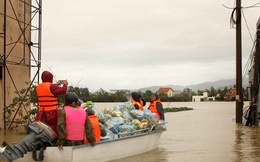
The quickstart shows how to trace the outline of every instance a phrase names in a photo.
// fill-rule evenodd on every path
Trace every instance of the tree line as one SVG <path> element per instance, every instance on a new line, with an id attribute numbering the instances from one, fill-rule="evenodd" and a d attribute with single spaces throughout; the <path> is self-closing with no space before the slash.
<path id="1" fill-rule="evenodd" d="M 9 122 L 12 120 L 14 114 L 17 114 L 15 121 L 16 125 L 19 124 L 23 124 L 30 121 L 30 116 L 37 113 L 38 109 L 30 109 L 32 103 L 36 108 L 38 104 L 38 100 L 36 92 L 36 86 L 34 85 L 26 89 L 22 89 L 16 94 L 20 94 L 13 98 L 13 102 L 9 105 L 4 108 L 5 110 L 6 116 L 5 120 Z M 90 100 L 94 102 L 124 102 L 128 101 L 127 96 L 130 97 L 130 92 L 126 93 L 125 91 L 117 91 L 112 93 L 108 92 L 101 88 L 101 89 L 93 93 L 89 92 L 89 88 L 85 88 L 69 86 L 68 88 L 68 92 L 75 92 L 78 96 L 83 102 Z M 215 96 L 216 101 L 225 101 L 225 96 L 227 92 L 231 90 L 231 88 L 218 89 L 216 90 L 213 86 L 209 88 L 211 89 L 199 90 L 195 92 L 188 88 L 183 89 L 181 93 L 172 97 L 168 97 L 167 94 L 158 94 L 162 102 L 187 102 L 192 101 L 192 95 L 203 95 L 203 92 L 207 92 L 209 97 Z M 144 92 L 138 91 L 148 103 L 151 97 L 154 92 L 148 90 Z M 62 95 L 57 97 L 61 106 L 64 102 L 64 95 Z M 244 91 L 244 96 L 246 96 L 246 91 Z M 26 111 L 17 111 L 23 109 Z M 26 93 L 29 89 L 30 93 Z M 231 99 L 235 101 L 235 98 Z M 243 100 L 247 100 L 246 98 Z M 23 107 L 19 109 L 19 107 Z"/>
<path id="2" fill-rule="evenodd" d="M 126 96 L 131 94 L 129 94 L 124 91 L 119 90 L 112 93 L 105 90 L 101 88 L 98 91 L 91 93 L 88 88 L 77 87 L 69 86 L 68 88 L 68 92 L 75 92 L 81 100 L 85 102 L 89 100 L 90 100 L 94 102 L 124 102 L 128 101 Z M 159 96 L 163 102 L 185 102 L 192 101 L 192 96 L 197 95 L 203 95 L 203 91 L 208 93 L 208 97 L 215 97 L 216 102 L 217 101 L 225 101 L 225 96 L 227 92 L 231 90 L 231 88 L 224 87 L 226 88 L 222 89 L 215 89 L 213 85 L 212 87 L 208 88 L 210 89 L 199 90 L 196 92 L 193 91 L 189 88 L 185 88 L 180 94 L 170 97 L 167 96 L 167 94 L 160 93 Z M 144 99 L 148 102 L 150 101 L 150 98 L 154 92 L 150 90 L 146 90 L 145 92 L 137 91 L 138 92 L 142 95 Z M 37 102 L 37 96 L 34 87 L 31 92 L 31 98 L 33 103 Z M 63 96 L 59 96 L 59 101 L 62 102 L 64 101 Z M 231 99 L 234 101 L 235 99 L 236 98 Z"/>

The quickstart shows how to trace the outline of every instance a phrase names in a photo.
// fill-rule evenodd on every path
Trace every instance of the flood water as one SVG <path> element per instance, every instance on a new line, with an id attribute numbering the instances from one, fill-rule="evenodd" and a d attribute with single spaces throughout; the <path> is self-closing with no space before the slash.
<path id="1" fill-rule="evenodd" d="M 160 139 L 158 148 L 152 151 L 146 153 L 111 161 L 114 162 L 140 162 L 188 162 L 192 161 L 203 162 L 218 162 L 222 161 L 239 162 L 260 162 L 260 127 L 247 127 L 240 124 L 236 124 L 235 119 L 235 102 L 173 102 L 171 103 L 164 103 L 164 107 L 189 107 L 194 108 L 194 110 L 170 113 L 166 113 L 166 121 L 168 122 L 167 131 L 163 132 Z M 17 135 L 18 131 L 10 133 L 9 131 L 5 136 L 2 130 L 1 134 L 0 143 L 4 140 L 10 143 L 22 139 L 22 136 Z M 107 104 L 98 104 L 94 105 L 99 109 L 106 108 L 112 108 L 116 104 L 111 103 Z"/>

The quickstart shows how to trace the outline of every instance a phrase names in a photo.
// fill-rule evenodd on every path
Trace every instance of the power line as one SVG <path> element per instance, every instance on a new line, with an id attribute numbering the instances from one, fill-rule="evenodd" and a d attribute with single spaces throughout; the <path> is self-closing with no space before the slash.
<path id="1" fill-rule="evenodd" d="M 241 78 L 245 78 L 246 75 L 250 67 L 249 64 L 250 66 L 251 57 L 252 59 L 253 51 L 254 49 L 256 44 L 256 40 L 255 40 L 253 45 L 249 56 L 246 64 L 244 68 L 243 77 Z"/>
<path id="2" fill-rule="evenodd" d="M 251 39 L 252 41 L 253 43 L 254 41 L 251 33 L 246 19 L 243 11 L 241 11 L 246 25 L 248 31 Z"/>
<path id="3" fill-rule="evenodd" d="M 259 2 L 255 4 L 247 7 L 243 7 L 243 8 L 248 9 L 249 8 L 253 8 L 260 7 L 260 6 L 256 6 L 259 5 L 260 5 L 260 2 Z"/>

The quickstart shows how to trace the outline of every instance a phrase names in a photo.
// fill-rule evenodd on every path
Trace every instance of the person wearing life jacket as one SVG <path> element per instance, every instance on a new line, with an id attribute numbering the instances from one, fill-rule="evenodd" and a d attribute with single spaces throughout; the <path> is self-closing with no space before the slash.
<path id="1" fill-rule="evenodd" d="M 135 108 L 135 109 L 139 110 L 143 110 L 143 108 L 146 104 L 146 102 L 144 98 L 138 93 L 137 92 L 133 92 L 132 95 L 132 97 L 131 102 Z"/>
<path id="2" fill-rule="evenodd" d="M 82 106 L 85 111 L 86 111 L 87 108 L 92 108 L 93 106 L 93 102 L 89 100 L 90 101 L 85 102 L 84 104 L 84 101 L 81 105 L 81 108 Z"/>
<path id="3" fill-rule="evenodd" d="M 100 140 L 101 135 L 103 137 L 107 135 L 107 133 L 105 129 L 99 122 L 97 115 L 95 115 L 95 111 L 91 108 L 88 108 L 85 110 L 91 122 L 93 128 L 96 141 L 97 142 L 101 141 Z M 88 144 L 89 142 L 86 138 L 86 143 Z"/>
<path id="4" fill-rule="evenodd" d="M 148 108 L 152 113 L 155 113 L 159 120 L 165 120 L 164 112 L 162 102 L 161 102 L 159 97 L 157 93 L 154 93 L 153 95 L 152 93 L 151 100 L 150 104 Z"/>
<path id="5" fill-rule="evenodd" d="M 35 121 L 40 121 L 46 124 L 51 127 L 54 132 L 57 133 L 57 125 L 58 111 L 59 105 L 57 96 L 60 95 L 65 94 L 67 90 L 67 86 L 68 84 L 67 80 L 63 81 L 62 83 L 60 82 L 53 84 L 53 74 L 48 71 L 44 71 L 41 76 L 42 82 L 43 83 L 38 84 L 36 88 L 36 91 L 38 99 L 38 112 L 35 118 Z"/>
<path id="6" fill-rule="evenodd" d="M 88 140 L 91 146 L 95 146 L 95 142 L 96 142 L 92 125 L 86 113 L 82 107 L 78 106 L 78 96 L 73 92 L 68 92 L 65 96 L 65 104 L 64 109 L 60 110 L 60 114 L 59 114 L 57 126 L 58 136 L 58 140 L 56 144 L 60 150 L 62 150 L 64 145 L 65 146 L 69 146 L 80 145 L 85 143 L 85 138 Z"/>
<path id="7" fill-rule="evenodd" d="M 93 102 L 89 100 L 90 101 L 86 101 L 88 102 L 86 103 L 88 108 L 92 108 L 93 106 Z"/>

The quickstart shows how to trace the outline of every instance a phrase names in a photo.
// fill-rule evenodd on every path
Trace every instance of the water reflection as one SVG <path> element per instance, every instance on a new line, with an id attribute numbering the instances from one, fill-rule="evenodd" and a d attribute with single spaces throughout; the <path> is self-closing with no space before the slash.
<path id="1" fill-rule="evenodd" d="M 260 131 L 259 127 L 246 127 L 238 124 L 235 133 L 236 137 L 234 147 L 234 151 L 236 156 L 234 160 L 235 161 L 247 161 L 258 162 L 260 158 Z"/>
<path id="2" fill-rule="evenodd" d="M 240 160 L 244 159 L 244 155 L 242 151 L 242 145 L 243 141 L 242 137 L 244 133 L 242 131 L 241 125 L 238 125 L 238 126 L 235 132 L 236 136 L 234 148 L 234 150 L 236 157 L 235 161 L 242 161 Z"/>
<path id="3" fill-rule="evenodd" d="M 168 160 L 167 154 L 167 150 L 166 150 L 162 148 L 158 148 L 156 149 L 155 149 L 146 153 L 139 154 L 137 155 L 131 156 L 124 158 L 123 158 L 116 160 L 112 160 L 108 162 L 134 162 L 132 161 L 139 162 L 164 162 L 168 161 L 167 158 Z"/>
<path id="4" fill-rule="evenodd" d="M 5 130 L 1 130 L 0 133 L 0 143 L 2 144 L 3 141 L 6 141 L 8 143 L 14 143 L 24 138 L 26 133 L 25 128 L 21 126 L 22 127 L 18 127 L 11 130 L 8 129 L 4 131 Z"/>
<path id="5" fill-rule="evenodd" d="M 194 108 L 194 110 L 174 113 L 165 113 L 168 124 L 168 130 L 162 133 L 159 143 L 159 147 L 156 149 L 149 152 L 111 161 L 109 162 L 117 162 L 121 161 L 128 162 L 191 162 L 195 161 L 202 162 L 218 162 L 225 161 L 242 162 L 246 161 L 255 162 L 260 162 L 260 127 L 247 127 L 242 125 L 236 124 L 234 120 L 235 116 L 235 102 L 202 102 L 198 103 L 190 102 L 174 102 L 170 103 L 165 103 L 166 106 L 173 107 L 189 107 Z M 19 131 L 9 133 L 4 137 L 1 130 L 0 143 L 4 140 L 14 142 L 24 137 L 17 134 Z M 97 109 L 112 108 L 117 104 L 113 103 L 96 103 Z"/>

